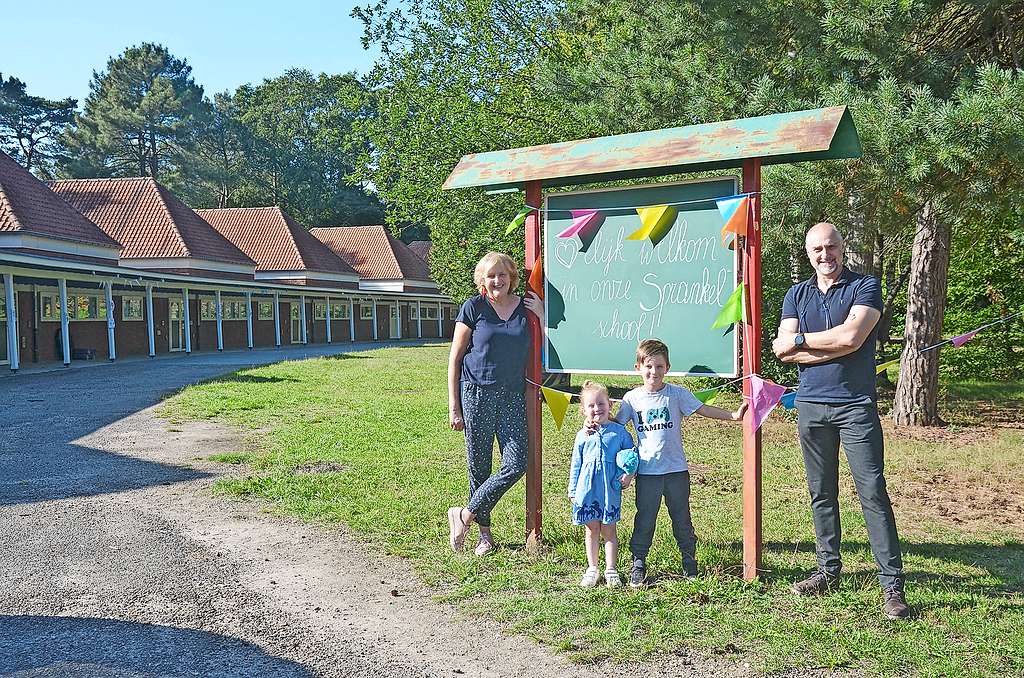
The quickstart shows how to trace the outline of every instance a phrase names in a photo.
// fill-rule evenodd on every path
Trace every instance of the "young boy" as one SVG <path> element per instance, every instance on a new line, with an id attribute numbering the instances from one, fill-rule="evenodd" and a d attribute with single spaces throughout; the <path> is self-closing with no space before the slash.
<path id="1" fill-rule="evenodd" d="M 697 565 L 695 557 L 695 537 L 689 505 L 690 481 L 681 433 L 682 418 L 694 414 L 726 421 L 741 421 L 747 406 L 746 402 L 735 412 L 703 404 L 687 388 L 663 382 L 670 365 L 668 347 L 659 340 L 649 339 L 641 342 L 637 350 L 635 367 L 645 383 L 626 394 L 615 420 L 624 425 L 631 420 L 638 436 L 639 465 L 636 477 L 636 513 L 630 547 L 633 559 L 629 584 L 633 587 L 642 587 L 646 581 L 646 558 L 652 542 L 657 517 L 663 496 L 672 522 L 673 532 L 682 556 L 682 574 L 687 577 L 697 577 Z"/>

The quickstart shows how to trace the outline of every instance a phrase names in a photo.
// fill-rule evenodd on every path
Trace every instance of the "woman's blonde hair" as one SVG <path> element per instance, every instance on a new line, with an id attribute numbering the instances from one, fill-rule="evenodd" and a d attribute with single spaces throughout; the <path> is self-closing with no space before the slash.
<path id="1" fill-rule="evenodd" d="M 517 266 L 514 260 L 507 255 L 499 252 L 491 251 L 484 255 L 476 265 L 474 273 L 474 283 L 481 294 L 485 294 L 485 289 L 484 280 L 488 272 L 498 265 L 503 266 L 509 274 L 510 282 L 509 292 L 512 292 L 518 288 L 519 280 L 519 274 Z"/>
<path id="2" fill-rule="evenodd" d="M 610 402 L 610 397 L 606 386 L 600 383 L 587 379 L 582 385 L 580 393 L 580 411 L 581 415 L 586 416 L 584 409 L 584 395 L 588 393 L 596 393 L 601 394 Z"/>

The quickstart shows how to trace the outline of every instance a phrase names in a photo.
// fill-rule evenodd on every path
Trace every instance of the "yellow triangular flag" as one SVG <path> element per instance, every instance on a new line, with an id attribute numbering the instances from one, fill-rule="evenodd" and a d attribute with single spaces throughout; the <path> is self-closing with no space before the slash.
<path id="1" fill-rule="evenodd" d="M 636 208 L 641 220 L 642 227 L 625 238 L 628 240 L 644 240 L 655 236 L 659 239 L 675 219 L 677 211 L 672 205 L 656 205 L 656 206 Z"/>
<path id="2" fill-rule="evenodd" d="M 544 387 L 541 388 L 545 401 L 548 405 L 557 429 L 560 430 L 562 426 L 566 412 L 569 406 L 571 398 L 571 394 Z"/>
<path id="3" fill-rule="evenodd" d="M 889 366 L 900 363 L 900 357 L 880 364 L 876 368 L 876 375 L 880 374 L 886 370 Z"/>

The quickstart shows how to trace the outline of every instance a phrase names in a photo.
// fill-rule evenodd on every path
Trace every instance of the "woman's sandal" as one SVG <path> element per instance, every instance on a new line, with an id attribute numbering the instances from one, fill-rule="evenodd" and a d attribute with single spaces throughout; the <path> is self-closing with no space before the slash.
<path id="1" fill-rule="evenodd" d="M 469 526 L 462 519 L 462 507 L 450 507 L 447 512 L 450 533 L 449 538 L 450 547 L 456 552 L 461 552 L 464 548 L 465 537 L 469 530 Z"/>
<path id="2" fill-rule="evenodd" d="M 481 533 L 474 552 L 478 556 L 484 556 L 496 549 L 492 536 Z"/>

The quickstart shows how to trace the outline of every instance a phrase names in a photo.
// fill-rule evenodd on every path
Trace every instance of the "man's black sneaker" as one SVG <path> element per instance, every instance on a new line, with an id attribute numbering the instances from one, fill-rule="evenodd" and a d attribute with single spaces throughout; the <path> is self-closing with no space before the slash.
<path id="1" fill-rule="evenodd" d="M 818 570 L 804 580 L 797 582 L 791 587 L 791 591 L 798 596 L 815 596 L 829 593 L 838 587 L 839 581 L 839 575 L 831 575 L 822 570 Z"/>
<path id="2" fill-rule="evenodd" d="M 684 578 L 689 579 L 694 579 L 698 577 L 698 570 L 695 563 L 691 566 L 685 565 L 681 568 L 681 573 Z"/>
<path id="3" fill-rule="evenodd" d="M 883 589 L 883 603 L 882 610 L 885 617 L 891 620 L 901 620 L 910 618 L 912 615 L 912 608 L 906 603 L 904 593 L 899 585 Z"/>
<path id="4" fill-rule="evenodd" d="M 637 560 L 633 562 L 629 582 L 630 587 L 635 588 L 640 588 L 646 586 L 646 571 L 645 562 Z"/>

